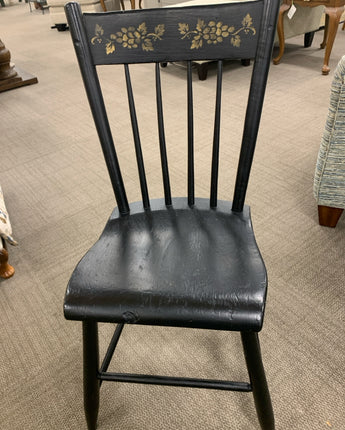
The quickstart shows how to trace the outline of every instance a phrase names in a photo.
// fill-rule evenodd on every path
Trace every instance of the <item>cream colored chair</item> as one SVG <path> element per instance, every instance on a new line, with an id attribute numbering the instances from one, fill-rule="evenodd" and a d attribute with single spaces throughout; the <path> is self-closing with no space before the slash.
<path id="1" fill-rule="evenodd" d="M 314 182 L 314 196 L 318 204 L 319 220 L 320 225 L 331 227 L 335 227 L 345 207 L 345 56 L 343 56 L 336 69 L 331 87 L 330 104 L 326 123 L 319 151 L 315 173 Z"/>
<path id="2" fill-rule="evenodd" d="M 309 34 L 319 30 L 323 15 L 324 10 L 324 6 L 318 6 L 311 8 L 307 8 L 296 5 L 296 11 L 292 19 L 289 19 L 286 13 L 284 15 L 284 35 L 286 39 L 301 35 Z M 312 38 L 305 37 L 304 42 L 305 47 L 310 46 Z M 275 42 L 278 43 L 278 36 L 276 33 Z"/>
<path id="3" fill-rule="evenodd" d="M 64 10 L 64 6 L 67 2 L 67 0 L 48 0 L 48 2 L 50 13 L 52 28 L 55 28 L 59 31 L 65 31 L 67 28 L 67 21 Z M 78 0 L 78 2 L 81 6 L 83 12 L 100 12 L 107 11 L 120 10 L 120 0 Z"/>

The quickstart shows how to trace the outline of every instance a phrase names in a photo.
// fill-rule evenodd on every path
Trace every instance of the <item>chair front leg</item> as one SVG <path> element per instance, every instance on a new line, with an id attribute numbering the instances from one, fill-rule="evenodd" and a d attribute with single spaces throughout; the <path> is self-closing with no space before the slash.
<path id="1" fill-rule="evenodd" d="M 264 369 L 262 361 L 258 334 L 255 332 L 241 332 L 241 336 L 244 353 L 250 380 L 251 382 L 255 405 L 258 417 L 262 430 L 274 430 L 274 415 Z"/>
<path id="2" fill-rule="evenodd" d="M 97 376 L 99 369 L 99 355 L 98 332 L 97 322 L 91 321 L 83 321 L 83 353 L 84 375 L 84 408 L 88 429 L 89 430 L 96 430 L 99 405 L 99 401 L 100 381 Z"/>

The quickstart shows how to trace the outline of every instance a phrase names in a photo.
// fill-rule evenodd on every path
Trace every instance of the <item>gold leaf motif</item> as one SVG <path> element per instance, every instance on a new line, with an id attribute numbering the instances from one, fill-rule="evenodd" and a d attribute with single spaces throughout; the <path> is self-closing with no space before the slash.
<path id="1" fill-rule="evenodd" d="M 246 34 L 252 33 L 252 35 L 256 35 L 256 30 L 253 26 L 253 20 L 249 13 L 242 19 L 242 27 L 236 31 L 234 26 L 227 25 L 220 21 L 218 22 L 211 20 L 206 24 L 204 20 L 199 18 L 196 25 L 195 30 L 190 30 L 189 23 L 179 23 L 178 26 L 179 33 L 182 35 L 181 39 L 193 37 L 190 49 L 200 49 L 203 45 L 203 40 L 209 45 L 215 45 L 222 42 L 231 35 L 230 42 L 234 47 L 240 47 L 241 41 L 239 34 L 240 32 L 244 32 Z"/>
<path id="2" fill-rule="evenodd" d="M 236 35 L 232 37 L 231 40 L 231 44 L 236 47 L 240 47 L 241 40 L 239 35 Z"/>
<path id="3" fill-rule="evenodd" d="M 188 33 L 189 31 L 189 25 L 185 23 L 179 23 L 178 26 L 179 26 L 179 30 L 180 34 L 184 35 Z"/>
<path id="4" fill-rule="evenodd" d="M 95 36 L 90 40 L 93 45 L 97 42 L 105 44 L 105 51 L 107 55 L 111 54 L 116 51 L 116 47 L 115 42 L 119 44 L 124 48 L 131 49 L 136 49 L 141 45 L 142 51 L 153 51 L 154 49 L 152 41 L 162 40 L 165 30 L 164 24 L 158 24 L 155 28 L 153 33 L 147 33 L 146 23 L 142 22 L 136 29 L 133 25 L 127 28 L 122 26 L 121 31 L 118 31 L 114 34 L 110 34 L 109 38 L 104 38 L 104 29 L 98 24 L 95 25 Z"/>
<path id="5" fill-rule="evenodd" d="M 96 25 L 95 30 L 95 34 L 98 36 L 102 36 L 104 33 L 103 28 L 97 24 Z"/>
<path id="6" fill-rule="evenodd" d="M 252 19 L 250 15 L 248 13 L 244 18 L 242 22 L 242 25 L 245 27 L 251 27 L 252 25 Z"/>
<path id="7" fill-rule="evenodd" d="M 205 27 L 205 23 L 204 20 L 198 19 L 198 22 L 196 26 L 197 31 L 201 32 Z"/>
<path id="8" fill-rule="evenodd" d="M 165 31 L 164 25 L 162 24 L 160 24 L 155 27 L 155 35 L 156 33 L 157 37 L 159 37 L 163 36 L 163 35 Z"/>
<path id="9" fill-rule="evenodd" d="M 202 39 L 200 39 L 198 40 L 194 38 L 192 42 L 191 49 L 198 49 L 202 47 L 202 43 L 203 43 Z"/>
<path id="10" fill-rule="evenodd" d="M 140 24 L 138 28 L 138 30 L 142 35 L 146 35 L 147 33 L 146 23 L 144 22 L 145 23 Z"/>
<path id="11" fill-rule="evenodd" d="M 153 51 L 154 49 L 151 41 L 147 39 L 148 40 L 145 40 L 142 47 L 144 51 Z"/>
<path id="12" fill-rule="evenodd" d="M 114 52 L 115 50 L 115 43 L 111 41 L 108 41 L 106 44 L 106 51 L 107 55 L 108 55 Z"/>
<path id="13" fill-rule="evenodd" d="M 124 48 L 131 49 L 135 49 L 141 46 L 144 51 L 153 51 L 154 49 L 152 41 L 162 40 L 165 30 L 164 24 L 160 24 L 156 26 L 153 33 L 147 33 L 147 27 L 145 21 L 136 28 L 134 26 L 122 27 L 120 31 L 118 31 L 114 34 L 110 34 L 109 38 L 101 37 L 105 34 L 102 26 L 96 24 L 95 29 L 95 36 L 91 39 L 91 43 L 95 44 L 96 40 L 99 43 L 105 43 L 105 50 L 107 55 L 114 53 L 116 50 L 115 42 L 119 44 Z"/>
<path id="14" fill-rule="evenodd" d="M 102 43 L 102 36 L 104 32 L 102 27 L 97 24 L 96 23 L 95 30 L 95 35 L 91 40 L 91 42 L 94 46 L 95 42 Z"/>

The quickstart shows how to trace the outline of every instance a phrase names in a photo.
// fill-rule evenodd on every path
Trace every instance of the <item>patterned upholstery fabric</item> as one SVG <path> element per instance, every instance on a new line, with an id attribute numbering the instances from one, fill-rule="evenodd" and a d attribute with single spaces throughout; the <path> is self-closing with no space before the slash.
<path id="1" fill-rule="evenodd" d="M 340 208 L 345 208 L 345 56 L 343 56 L 337 66 L 331 88 L 330 105 L 324 132 L 322 139 L 318 156 L 314 180 L 314 195 L 319 205 Z"/>
<path id="2" fill-rule="evenodd" d="M 11 225 L 4 201 L 3 194 L 1 186 L 0 187 L 0 249 L 2 249 L 2 243 L 1 238 L 2 238 L 9 242 L 10 244 L 15 245 L 18 243 L 13 239 L 12 234 L 12 230 Z"/>

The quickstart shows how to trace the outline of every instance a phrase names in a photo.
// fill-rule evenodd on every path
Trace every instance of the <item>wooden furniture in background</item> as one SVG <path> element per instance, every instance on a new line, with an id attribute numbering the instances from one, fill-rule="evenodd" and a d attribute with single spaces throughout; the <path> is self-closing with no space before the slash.
<path id="1" fill-rule="evenodd" d="M 47 4 L 46 0 L 27 0 L 25 1 L 29 3 L 29 8 L 31 13 L 34 10 L 32 9 L 37 9 L 42 11 L 42 15 L 46 11 L 44 10 L 49 8 L 47 5 Z M 31 3 L 35 4 L 34 5 L 34 8 L 32 8 Z"/>
<path id="2" fill-rule="evenodd" d="M 130 0 L 131 4 L 131 9 L 135 9 L 136 7 L 135 2 L 136 4 L 136 0 Z M 139 8 L 142 9 L 142 0 L 139 0 Z"/>
<path id="3" fill-rule="evenodd" d="M 321 49 L 326 47 L 322 72 L 323 75 L 328 75 L 330 70 L 329 63 L 329 59 L 338 28 L 341 16 L 344 10 L 345 0 L 308 0 L 310 1 L 302 0 L 284 0 L 280 8 L 277 30 L 278 30 L 279 44 L 279 54 L 272 60 L 275 65 L 279 64 L 284 52 L 285 44 L 283 18 L 285 13 L 289 10 L 292 4 L 295 4 L 304 7 L 310 8 L 321 5 L 325 6 L 326 20 L 325 30 L 323 42 L 321 44 Z"/>
<path id="4" fill-rule="evenodd" d="M 5 246 L 5 241 L 4 241 L 0 238 L 0 278 L 7 279 L 14 275 L 15 270 L 8 262 L 8 252 Z"/>
<path id="5" fill-rule="evenodd" d="M 330 227 L 335 228 L 344 210 L 345 209 L 326 206 L 318 205 L 318 209 L 319 223 L 322 226 Z"/>
<path id="6" fill-rule="evenodd" d="M 135 9 L 136 8 L 135 4 L 135 0 L 130 0 L 131 5 L 131 9 Z M 122 10 L 125 10 L 125 7 L 124 0 L 120 0 L 120 2 Z M 104 4 L 104 0 L 101 0 L 101 3 L 104 11 L 107 11 L 105 6 Z M 139 0 L 139 8 L 142 9 L 142 0 Z"/>
<path id="7" fill-rule="evenodd" d="M 345 56 L 343 56 L 336 68 L 331 86 L 331 93 L 328 113 L 325 126 L 322 137 L 317 160 L 314 178 L 314 185 L 313 190 L 318 206 L 319 224 L 324 226 L 335 227 L 345 207 L 345 80 Z"/>
<path id="8" fill-rule="evenodd" d="M 0 39 L 0 92 L 6 91 L 12 89 L 23 86 L 33 84 L 38 82 L 37 78 L 19 69 L 11 64 L 11 55 L 9 50 L 8 50 Z"/>

